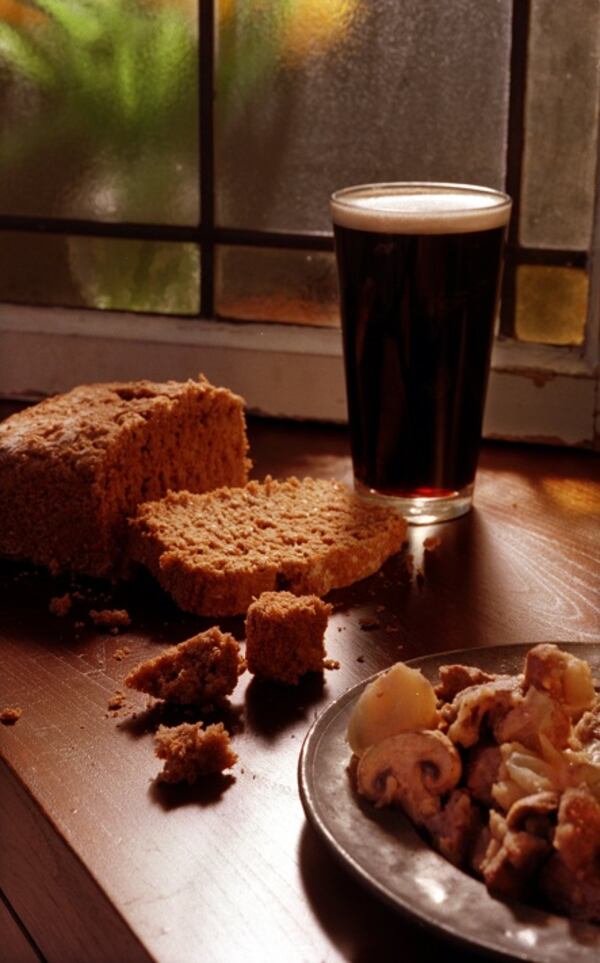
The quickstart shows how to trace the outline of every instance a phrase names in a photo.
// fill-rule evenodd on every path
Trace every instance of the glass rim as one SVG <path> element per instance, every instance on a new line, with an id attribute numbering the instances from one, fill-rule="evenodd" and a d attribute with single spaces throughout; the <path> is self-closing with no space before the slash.
<path id="1" fill-rule="evenodd" d="M 331 201 L 350 207 L 350 204 L 344 204 L 344 198 L 350 195 L 359 194 L 392 193 L 416 193 L 428 191 L 439 193 L 449 193 L 491 196 L 498 198 L 498 203 L 497 207 L 512 206 L 512 198 L 505 192 L 488 186 L 465 183 L 437 181 L 386 181 L 382 182 L 367 182 L 338 189 L 331 194 Z M 472 210 L 490 209 L 490 205 L 484 205 L 480 208 L 468 208 Z"/>
<path id="2" fill-rule="evenodd" d="M 330 200 L 330 211 L 334 226 L 370 232 L 393 234 L 447 234 L 466 233 L 504 227 L 508 224 L 512 208 L 512 199 L 505 192 L 479 185 L 431 181 L 366 183 L 342 188 L 332 193 Z M 397 198 L 419 194 L 432 196 L 436 194 L 455 197 L 468 196 L 471 202 L 461 205 L 460 200 L 450 205 L 430 203 L 407 205 L 386 203 L 386 196 Z M 477 197 L 485 198 L 486 202 L 477 203 Z M 369 203 L 369 198 L 377 198 L 377 203 Z"/>

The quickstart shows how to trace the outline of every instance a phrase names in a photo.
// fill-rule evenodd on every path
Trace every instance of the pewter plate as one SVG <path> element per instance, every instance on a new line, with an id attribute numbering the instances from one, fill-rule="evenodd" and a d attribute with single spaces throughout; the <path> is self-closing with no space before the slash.
<path id="1" fill-rule="evenodd" d="M 353 687 L 323 712 L 306 736 L 299 760 L 299 791 L 307 818 L 340 861 L 367 887 L 400 911 L 423 922 L 445 936 L 502 957 L 539 963 L 563 963 L 572 956 L 580 963 L 597 963 L 600 958 L 600 927 L 576 922 L 521 904 L 505 904 L 491 897 L 483 884 L 460 871 L 430 848 L 398 810 L 378 810 L 356 795 L 347 769 L 351 754 L 345 738 L 348 721 L 359 695 L 371 678 Z M 455 651 L 412 660 L 409 664 L 420 669 L 433 682 L 440 665 L 453 662 L 476 665 L 487 671 L 512 674 L 521 671 L 527 644 Z M 590 662 L 596 681 L 600 676 L 600 643 L 556 643 Z"/>

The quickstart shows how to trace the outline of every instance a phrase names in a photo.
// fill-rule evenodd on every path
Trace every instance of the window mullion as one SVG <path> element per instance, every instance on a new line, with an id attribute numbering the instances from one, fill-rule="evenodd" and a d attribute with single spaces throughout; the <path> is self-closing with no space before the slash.
<path id="1" fill-rule="evenodd" d="M 212 317 L 214 313 L 214 234 L 215 208 L 214 169 L 214 102 L 215 80 L 215 19 L 214 12 L 215 0 L 198 0 L 199 10 L 199 142 L 201 218 L 199 236 L 201 243 L 200 261 L 201 313 L 202 317 Z"/>

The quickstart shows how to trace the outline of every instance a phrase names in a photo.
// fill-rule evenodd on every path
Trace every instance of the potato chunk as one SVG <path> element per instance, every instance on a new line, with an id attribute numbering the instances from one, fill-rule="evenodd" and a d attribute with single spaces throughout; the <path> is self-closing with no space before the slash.
<path id="1" fill-rule="evenodd" d="M 359 756 L 370 746 L 386 738 L 404 732 L 437 727 L 436 699 L 433 687 L 420 671 L 399 662 L 366 686 L 358 700 L 348 726 L 347 740 L 354 753 Z"/>

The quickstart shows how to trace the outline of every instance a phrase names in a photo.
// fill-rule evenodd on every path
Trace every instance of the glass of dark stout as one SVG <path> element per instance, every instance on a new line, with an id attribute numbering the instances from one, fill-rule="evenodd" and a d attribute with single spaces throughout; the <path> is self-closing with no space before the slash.
<path id="1" fill-rule="evenodd" d="M 359 494 L 395 506 L 410 522 L 426 524 L 458 517 L 470 510 L 479 451 L 489 367 L 502 270 L 504 240 L 512 203 L 507 194 L 476 186 L 433 183 L 394 183 L 355 186 L 333 193 L 331 204 L 339 282 L 348 408 L 355 486 Z"/>

